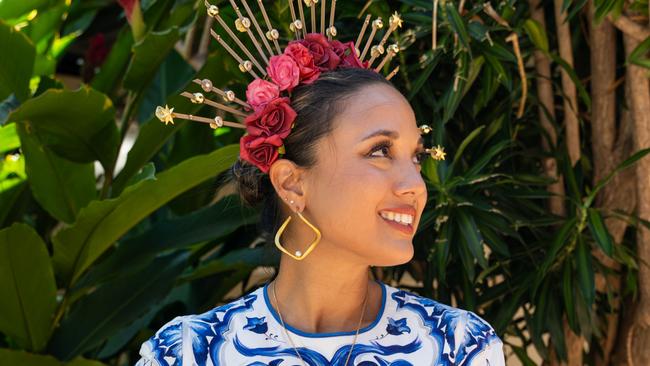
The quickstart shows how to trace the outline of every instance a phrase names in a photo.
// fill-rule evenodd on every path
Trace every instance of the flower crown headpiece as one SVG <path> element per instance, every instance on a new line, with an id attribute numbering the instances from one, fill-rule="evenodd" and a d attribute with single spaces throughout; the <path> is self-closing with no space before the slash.
<path id="1" fill-rule="evenodd" d="M 385 45 L 392 32 L 402 26 L 402 20 L 397 12 L 390 16 L 389 25 L 379 43 L 371 46 L 376 34 L 384 25 L 380 16 L 370 23 L 371 15 L 367 15 L 356 41 L 343 43 L 333 39 L 337 34 L 334 19 L 336 0 L 331 0 L 329 26 L 325 28 L 327 0 L 320 0 L 320 33 L 317 24 L 316 10 L 319 0 L 296 0 L 299 18 L 295 14 L 294 0 L 288 0 L 292 21 L 289 27 L 295 36 L 282 51 L 278 42 L 280 36 L 279 31 L 271 25 L 262 0 L 257 0 L 266 27 L 264 32 L 251 10 L 246 0 L 241 0 L 248 17 L 243 15 L 234 0 L 230 2 L 237 16 L 234 24 L 236 31 L 247 34 L 266 68 L 253 55 L 222 18 L 218 7 L 205 0 L 208 16 L 213 17 L 236 44 L 245 56 L 241 56 L 228 45 L 220 35 L 211 29 L 211 35 L 239 64 L 240 71 L 251 75 L 255 79 L 248 84 L 245 102 L 235 96 L 233 91 L 216 88 L 209 79 L 193 80 L 206 93 L 215 93 L 222 97 L 225 104 L 208 99 L 200 92 L 184 92 L 180 95 L 190 99 L 192 103 L 209 105 L 244 122 L 227 122 L 222 115 L 209 118 L 174 112 L 174 108 L 157 106 L 155 114 L 164 124 L 173 123 L 175 118 L 207 123 L 214 129 L 224 126 L 246 129 L 247 133 L 240 140 L 240 158 L 256 166 L 266 174 L 277 157 L 285 154 L 283 142 L 291 132 L 297 114 L 290 105 L 289 93 L 298 85 L 311 84 L 323 73 L 343 68 L 357 68 L 372 69 L 378 73 L 399 51 L 399 46 L 395 44 Z M 443 160 L 445 153 L 441 146 L 426 150 L 434 159 Z M 311 14 L 311 32 L 307 33 L 303 1 Z M 359 48 L 369 23 L 372 28 L 362 52 Z M 427 134 L 432 130 L 428 125 L 420 125 L 420 133 Z M 389 80 L 400 70 L 398 65 L 385 78 Z M 373 68 L 373 63 L 383 55 L 378 65 Z M 370 58 L 365 60 L 370 50 Z"/>

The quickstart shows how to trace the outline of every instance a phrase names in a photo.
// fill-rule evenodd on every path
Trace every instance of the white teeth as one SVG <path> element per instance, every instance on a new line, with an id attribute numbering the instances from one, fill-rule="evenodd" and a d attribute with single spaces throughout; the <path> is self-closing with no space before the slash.
<path id="1" fill-rule="evenodd" d="M 388 220 L 394 221 L 399 223 L 403 225 L 409 225 L 413 223 L 413 216 L 406 214 L 400 213 L 396 213 L 389 211 L 385 212 L 380 213 L 382 217 Z"/>

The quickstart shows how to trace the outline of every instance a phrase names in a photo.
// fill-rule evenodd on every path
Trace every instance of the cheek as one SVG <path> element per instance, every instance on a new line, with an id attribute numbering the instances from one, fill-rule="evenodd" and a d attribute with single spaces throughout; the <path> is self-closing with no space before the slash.
<path id="1" fill-rule="evenodd" d="M 320 187 L 322 195 L 319 199 L 323 208 L 327 207 L 329 214 L 325 213 L 328 223 L 348 233 L 367 235 L 367 231 L 376 230 L 378 216 L 377 211 L 380 205 L 390 191 L 386 177 L 376 169 L 359 166 L 341 170 L 329 177 L 323 179 Z"/>

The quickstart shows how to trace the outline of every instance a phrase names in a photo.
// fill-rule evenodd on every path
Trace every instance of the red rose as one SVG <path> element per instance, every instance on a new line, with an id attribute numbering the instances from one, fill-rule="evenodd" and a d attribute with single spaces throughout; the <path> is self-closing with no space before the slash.
<path id="1" fill-rule="evenodd" d="M 341 61 L 339 67 L 366 68 L 368 67 L 368 60 L 362 63 L 356 53 L 356 50 L 353 42 L 352 41 L 344 43 L 334 40 L 330 42 L 335 53 L 340 57 Z"/>
<path id="2" fill-rule="evenodd" d="M 247 101 L 252 107 L 256 113 L 264 109 L 267 103 L 279 97 L 280 92 L 279 87 L 275 84 L 262 79 L 256 79 L 248 85 L 246 93 Z"/>
<path id="3" fill-rule="evenodd" d="M 290 57 L 286 55 L 275 55 L 270 58 L 267 68 L 268 74 L 271 78 L 279 87 L 281 91 L 286 90 L 291 91 L 294 87 L 298 85 L 300 76 L 300 71 L 296 62 Z"/>
<path id="4" fill-rule="evenodd" d="M 335 53 L 326 37 L 319 33 L 308 33 L 304 39 L 290 42 L 291 43 L 296 42 L 304 46 L 309 49 L 313 56 L 315 65 L 322 71 L 334 70 L 339 64 L 340 60 L 339 56 Z"/>
<path id="5" fill-rule="evenodd" d="M 240 157 L 256 166 L 265 173 L 268 173 L 272 164 L 277 158 L 279 154 L 278 149 L 283 144 L 282 140 L 278 135 L 268 136 L 261 136 L 245 135 L 240 140 Z"/>
<path id="6" fill-rule="evenodd" d="M 268 136 L 277 135 L 283 139 L 287 137 L 291 131 L 291 127 L 296 117 L 297 113 L 289 106 L 289 98 L 288 97 L 277 98 L 271 101 L 260 111 L 246 117 L 245 122 L 249 134 L 257 136 Z"/>
<path id="7" fill-rule="evenodd" d="M 300 71 L 300 83 L 309 84 L 316 80 L 320 74 L 320 69 L 315 66 L 312 54 L 305 46 L 296 42 L 291 42 L 285 49 L 284 54 L 292 58 L 298 66 Z"/>

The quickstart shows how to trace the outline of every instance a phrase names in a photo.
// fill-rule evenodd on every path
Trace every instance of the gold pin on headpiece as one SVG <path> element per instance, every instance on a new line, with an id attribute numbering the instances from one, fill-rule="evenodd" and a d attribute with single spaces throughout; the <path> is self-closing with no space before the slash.
<path id="1" fill-rule="evenodd" d="M 429 153 L 434 160 L 439 160 L 437 161 L 445 160 L 446 154 L 445 150 L 444 152 L 444 147 L 437 145 L 436 147 L 430 148 L 425 149 L 425 152 Z"/>

